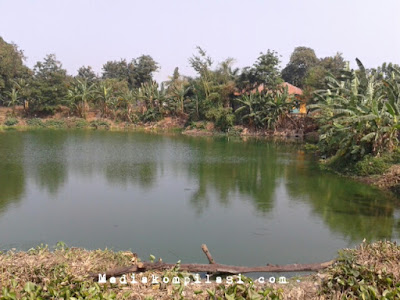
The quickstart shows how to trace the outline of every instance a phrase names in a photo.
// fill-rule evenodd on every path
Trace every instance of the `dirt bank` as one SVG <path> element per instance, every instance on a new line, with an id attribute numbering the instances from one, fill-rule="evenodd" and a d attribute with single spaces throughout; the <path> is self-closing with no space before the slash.
<path id="1" fill-rule="evenodd" d="M 391 166 L 387 171 L 382 174 L 376 175 L 372 175 L 364 177 L 357 177 L 358 180 L 365 183 L 376 186 L 381 189 L 389 191 L 398 196 L 400 195 L 400 165 L 396 164 Z"/>
<path id="2" fill-rule="evenodd" d="M 241 125 L 234 126 L 224 133 L 215 128 L 213 122 L 202 121 L 193 122 L 187 127 L 187 116 L 173 117 L 166 117 L 157 122 L 151 122 L 145 123 L 141 122 L 133 123 L 120 121 L 110 118 L 102 118 L 99 110 L 89 110 L 85 119 L 79 118 L 70 114 L 70 110 L 67 107 L 59 106 L 54 115 L 46 116 L 40 116 L 32 115 L 27 117 L 22 106 L 18 106 L 15 110 L 15 115 L 12 114 L 12 109 L 7 107 L 0 107 L 0 126 L 4 128 L 10 128 L 25 129 L 35 127 L 64 128 L 96 128 L 103 127 L 108 129 L 119 130 L 135 129 L 146 131 L 170 131 L 172 130 L 179 131 L 186 135 L 197 136 L 208 136 L 224 134 L 251 137 L 263 137 L 302 138 L 307 134 L 315 132 L 314 124 L 308 118 L 301 116 L 293 116 L 290 118 L 291 122 L 287 122 L 278 130 L 256 130 L 252 128 Z"/>

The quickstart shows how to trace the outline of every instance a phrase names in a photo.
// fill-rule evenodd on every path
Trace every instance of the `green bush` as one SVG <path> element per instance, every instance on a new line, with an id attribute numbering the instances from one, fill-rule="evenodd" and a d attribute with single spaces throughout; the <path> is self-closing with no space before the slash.
<path id="1" fill-rule="evenodd" d="M 7 118 L 4 123 L 4 125 L 9 126 L 13 126 L 18 124 L 19 123 L 18 119 L 17 119 L 13 117 L 9 117 L 11 118 Z"/>
<path id="2" fill-rule="evenodd" d="M 307 143 L 304 145 L 304 149 L 307 151 L 311 152 L 315 152 L 319 150 L 318 145 L 314 144 Z"/>
<path id="3" fill-rule="evenodd" d="M 90 127 L 98 129 L 108 129 L 110 128 L 110 124 L 106 121 L 98 120 L 94 120 L 90 122 Z"/>
<path id="4" fill-rule="evenodd" d="M 188 127 L 191 129 L 195 129 L 202 130 L 206 129 L 206 122 L 204 121 L 198 121 L 196 122 L 192 121 L 190 122 L 185 126 Z"/>
<path id="5" fill-rule="evenodd" d="M 153 108 L 150 108 L 140 116 L 140 120 L 143 122 L 147 123 L 148 122 L 155 122 L 161 120 L 162 116 L 158 109 L 157 108 L 151 109 Z"/>
<path id="6" fill-rule="evenodd" d="M 34 119 L 28 119 L 26 122 L 28 126 L 37 127 L 45 127 L 45 125 L 41 119 L 37 118 L 32 118 Z"/>
<path id="7" fill-rule="evenodd" d="M 233 109 L 229 108 L 217 107 L 219 108 L 213 108 L 209 110 L 206 114 L 206 118 L 214 122 L 216 128 L 224 132 L 228 131 L 229 128 L 233 127 L 234 119 L 235 121 L 235 116 L 236 115 L 232 114 L 232 110 Z"/>
<path id="8" fill-rule="evenodd" d="M 400 299 L 400 284 L 396 282 L 393 274 L 388 273 L 384 270 L 376 270 L 356 262 L 352 253 L 341 252 L 337 263 L 331 268 L 328 276 L 323 281 L 321 285 L 322 294 L 331 295 L 337 292 L 343 296 L 339 299 Z"/>
<path id="9" fill-rule="evenodd" d="M 84 119 L 76 119 L 74 123 L 74 127 L 78 129 L 80 129 L 84 128 L 89 127 L 89 123 Z"/>
<path id="10" fill-rule="evenodd" d="M 355 173 L 358 175 L 362 176 L 366 176 L 376 174 L 381 174 L 385 172 L 390 166 L 390 164 L 386 161 L 391 159 L 388 157 L 375 157 L 368 155 L 361 160 L 356 163 L 354 167 Z"/>
<path id="11" fill-rule="evenodd" d="M 51 119 L 47 121 L 46 120 L 45 127 L 50 128 L 58 128 L 56 129 L 66 128 L 66 125 L 64 120 L 55 120 Z"/>
<path id="12" fill-rule="evenodd" d="M 65 266 L 61 265 L 59 266 L 55 266 L 53 278 L 49 279 L 45 284 L 40 284 L 31 282 L 27 282 L 23 285 L 19 283 L 17 279 L 13 279 L 10 286 L 3 287 L 1 299 L 7 300 L 24 299 L 102 299 L 116 299 L 116 293 L 112 291 L 107 291 L 107 285 L 101 285 L 88 281 L 80 281 L 75 279 L 64 271 Z"/>

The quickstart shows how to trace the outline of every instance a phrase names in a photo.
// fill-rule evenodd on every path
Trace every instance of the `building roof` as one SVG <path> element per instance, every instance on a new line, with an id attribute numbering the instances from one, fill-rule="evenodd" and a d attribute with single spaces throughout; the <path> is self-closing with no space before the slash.
<path id="1" fill-rule="evenodd" d="M 299 88 L 287 82 L 285 82 L 281 85 L 289 87 L 288 88 L 288 93 L 291 94 L 298 95 L 302 95 L 303 93 L 303 91 Z"/>
<path id="2" fill-rule="evenodd" d="M 287 87 L 288 89 L 288 93 L 291 95 L 302 95 L 303 93 L 302 89 L 299 88 L 287 82 L 285 82 L 281 84 L 283 87 Z M 261 85 L 257 88 L 258 92 L 264 91 L 264 87 L 265 86 Z M 242 94 L 243 92 L 242 93 L 238 92 L 235 92 L 235 95 L 238 96 Z M 252 92 L 253 93 L 255 92 L 255 88 Z"/>

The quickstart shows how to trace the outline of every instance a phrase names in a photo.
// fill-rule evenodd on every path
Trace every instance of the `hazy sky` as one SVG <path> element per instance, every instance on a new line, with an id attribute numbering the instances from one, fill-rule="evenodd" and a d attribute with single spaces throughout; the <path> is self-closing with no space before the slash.
<path id="1" fill-rule="evenodd" d="M 157 80 L 166 80 L 177 65 L 182 73 L 188 75 L 194 75 L 187 61 L 195 52 L 196 45 L 203 47 L 211 56 L 218 63 L 228 57 L 236 58 L 236 67 L 242 67 L 253 64 L 260 52 L 264 52 L 268 49 L 276 50 L 281 56 L 283 68 L 288 61 L 291 53 L 296 46 L 307 46 L 314 49 L 318 57 L 333 55 L 338 51 L 343 53 L 346 60 L 353 62 L 357 56 L 368 67 L 374 67 L 386 61 L 400 64 L 400 0 L 290 0 L 286 1 L 262 0 L 159 0 L 153 1 L 101 0 L 0 0 L 0 35 L 8 42 L 15 42 L 24 52 L 27 57 L 27 64 L 31 67 L 49 53 L 54 53 L 71 75 L 75 75 L 81 65 L 91 65 L 97 73 L 106 61 L 135 58 L 143 54 L 149 54 L 160 64 L 161 70 L 155 76 Z"/>

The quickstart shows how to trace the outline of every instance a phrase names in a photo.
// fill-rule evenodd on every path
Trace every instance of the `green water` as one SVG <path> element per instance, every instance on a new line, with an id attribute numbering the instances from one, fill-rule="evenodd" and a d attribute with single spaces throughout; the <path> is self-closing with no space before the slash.
<path id="1" fill-rule="evenodd" d="M 236 139 L 169 136 L 127 132 L 83 131 L 38 131 L 16 132 L 0 132 L 0 249 L 14 248 L 25 250 L 42 243 L 53 245 L 62 240 L 68 245 L 92 249 L 108 247 L 117 250 L 131 250 L 146 260 L 151 253 L 167 262 L 207 262 L 199 246 L 206 243 L 214 257 L 219 263 L 248 265 L 307 263 L 332 259 L 339 248 L 355 246 L 363 240 L 389 239 L 398 240 L 400 231 L 400 212 L 398 204 L 380 191 L 365 185 L 319 170 L 316 160 L 302 153 L 300 145 L 258 140 L 241 141 Z"/>

